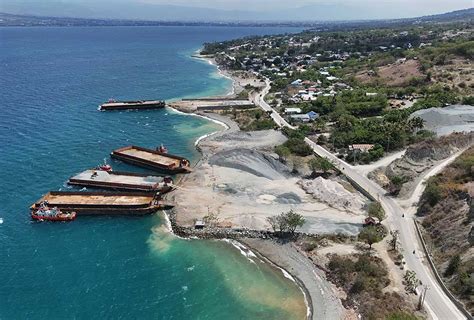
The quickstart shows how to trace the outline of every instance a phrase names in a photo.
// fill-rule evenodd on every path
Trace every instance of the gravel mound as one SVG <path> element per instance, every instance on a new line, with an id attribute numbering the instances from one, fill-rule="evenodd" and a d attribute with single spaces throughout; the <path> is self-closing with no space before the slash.
<path id="1" fill-rule="evenodd" d="M 222 146 L 224 149 L 239 148 L 244 145 L 248 149 L 264 148 L 265 149 L 273 149 L 273 147 L 284 143 L 287 139 L 280 131 L 272 130 L 260 130 L 262 131 L 242 132 L 244 131 L 229 132 L 217 137 L 213 138 L 214 142 Z"/>
<path id="2" fill-rule="evenodd" d="M 271 180 L 283 179 L 289 176 L 289 169 L 282 163 L 270 156 L 261 152 L 254 150 L 239 148 L 218 152 L 209 159 L 209 163 L 212 165 L 231 168 L 244 171 L 259 177 L 264 177 Z"/>
<path id="3" fill-rule="evenodd" d="M 363 214 L 363 210 L 365 206 L 365 201 L 360 195 L 352 193 L 346 189 L 339 183 L 331 180 L 325 179 L 323 177 L 319 177 L 312 180 L 303 179 L 298 182 L 305 191 L 316 199 L 334 208 L 359 214 Z"/>
<path id="4" fill-rule="evenodd" d="M 443 108 L 431 108 L 418 111 L 412 114 L 421 118 L 425 121 L 424 125 L 424 129 L 436 132 L 440 136 L 449 134 L 453 132 L 469 132 L 474 131 L 474 107 L 467 105 L 453 105 Z"/>

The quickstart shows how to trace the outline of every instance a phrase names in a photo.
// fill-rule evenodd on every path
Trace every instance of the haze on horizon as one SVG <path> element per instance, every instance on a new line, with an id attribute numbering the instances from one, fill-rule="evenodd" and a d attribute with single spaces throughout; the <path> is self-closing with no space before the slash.
<path id="1" fill-rule="evenodd" d="M 25 14 L 68 17 L 126 19 L 201 21 L 296 21 L 301 20 L 312 21 L 381 19 L 405 18 L 436 14 L 473 7 L 473 0 L 452 0 L 448 1 L 426 0 L 284 0 L 1 0 L 0 5 L 0 12 L 19 14 Z"/>

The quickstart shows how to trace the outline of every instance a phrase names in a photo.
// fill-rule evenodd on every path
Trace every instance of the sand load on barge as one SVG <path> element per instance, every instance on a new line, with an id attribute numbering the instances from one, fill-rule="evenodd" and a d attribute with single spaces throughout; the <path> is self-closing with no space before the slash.
<path id="1" fill-rule="evenodd" d="M 173 180 L 169 177 L 162 177 L 158 176 L 134 173 L 113 171 L 108 172 L 101 170 L 91 169 L 80 173 L 70 178 L 68 182 L 71 185 L 118 190 L 133 191 L 150 191 L 159 192 L 162 194 L 173 190 Z"/>
<path id="2" fill-rule="evenodd" d="M 33 204 L 29 209 L 36 210 L 42 205 L 46 204 L 50 207 L 55 207 L 64 211 L 75 212 L 79 215 L 143 215 L 153 213 L 157 211 L 171 208 L 172 206 L 166 204 L 160 199 L 158 194 L 151 192 L 134 193 L 116 192 L 81 192 L 51 191 Z"/>
<path id="3" fill-rule="evenodd" d="M 160 109 L 165 107 L 166 103 L 161 100 L 149 100 L 127 101 L 117 101 L 110 99 L 109 101 L 103 104 L 99 105 L 99 110 L 102 111 L 124 110 L 135 109 L 142 109 L 146 110 L 151 109 Z"/>
<path id="4" fill-rule="evenodd" d="M 185 158 L 159 151 L 135 146 L 129 146 L 115 150 L 111 153 L 111 157 L 138 166 L 172 174 L 185 173 L 189 173 L 193 170 L 190 167 L 190 162 Z"/>

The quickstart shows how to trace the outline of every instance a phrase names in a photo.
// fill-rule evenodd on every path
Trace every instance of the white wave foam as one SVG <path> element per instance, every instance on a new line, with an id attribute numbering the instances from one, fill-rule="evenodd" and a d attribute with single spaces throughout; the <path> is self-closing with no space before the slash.
<path id="1" fill-rule="evenodd" d="M 199 117 L 215 123 L 224 127 L 224 130 L 228 130 L 230 127 L 225 123 L 216 119 L 193 113 L 185 113 L 174 108 L 169 106 L 166 107 L 178 114 L 184 115 L 191 116 Z M 221 131 L 219 130 L 198 137 L 194 144 L 194 147 L 198 145 L 200 141 L 217 133 Z"/>
<path id="2" fill-rule="evenodd" d="M 171 222 L 167 214 L 163 211 L 162 212 L 162 217 L 164 218 L 165 222 L 164 224 L 167 230 L 171 233 L 172 233 L 172 229 Z"/>
<path id="3" fill-rule="evenodd" d="M 222 240 L 232 245 L 237 249 L 238 249 L 241 254 L 245 257 L 252 263 L 254 263 L 256 262 L 252 259 L 258 259 L 258 257 L 248 248 L 241 243 L 237 241 L 230 239 L 224 239 Z"/>

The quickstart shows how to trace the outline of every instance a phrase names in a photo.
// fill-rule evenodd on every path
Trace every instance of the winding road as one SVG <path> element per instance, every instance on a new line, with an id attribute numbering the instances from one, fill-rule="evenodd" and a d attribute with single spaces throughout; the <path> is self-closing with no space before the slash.
<path id="1" fill-rule="evenodd" d="M 390 229 L 400 231 L 399 238 L 407 268 L 416 272 L 417 278 L 421 281 L 423 285 L 427 285 L 429 289 L 426 294 L 425 307 L 432 319 L 447 320 L 466 319 L 466 317 L 446 295 L 437 281 L 430 267 L 427 262 L 422 245 L 416 231 L 414 221 L 415 206 L 424 188 L 423 181 L 417 186 L 415 196 L 411 198 L 405 210 L 394 198 L 385 195 L 387 192 L 374 182 L 368 179 L 363 172 L 361 173 L 353 166 L 344 161 L 306 137 L 305 142 L 309 145 L 318 156 L 327 158 L 343 173 L 350 179 L 358 185 L 369 195 L 380 202 L 387 214 L 386 222 Z M 264 89 L 253 97 L 254 103 L 269 113 L 276 124 L 280 127 L 285 127 L 294 128 L 267 103 L 263 100 L 270 90 L 270 80 L 265 80 L 266 85 Z M 452 161 L 457 157 L 453 156 L 440 163 L 430 170 L 432 172 L 439 172 Z"/>

